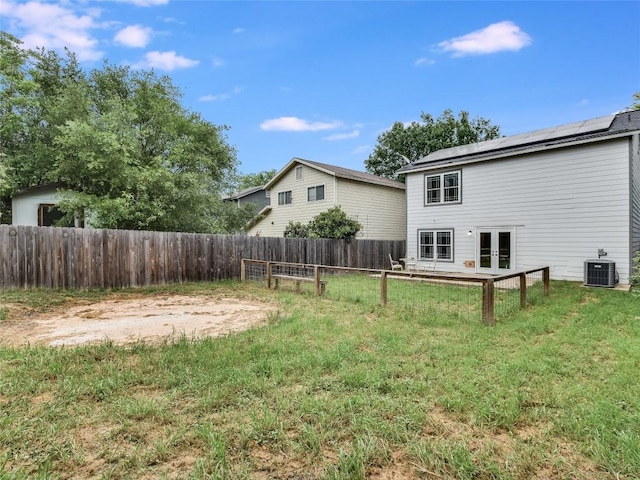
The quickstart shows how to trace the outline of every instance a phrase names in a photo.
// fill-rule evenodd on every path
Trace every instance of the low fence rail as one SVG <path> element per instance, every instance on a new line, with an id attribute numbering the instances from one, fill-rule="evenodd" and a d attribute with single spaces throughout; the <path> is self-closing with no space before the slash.
<path id="1" fill-rule="evenodd" d="M 285 288 L 283 280 L 288 280 L 299 292 L 306 286 L 315 294 L 360 302 L 367 301 L 385 304 L 392 303 L 423 312 L 427 311 L 436 314 L 447 314 L 468 319 L 481 319 L 485 324 L 494 325 L 496 317 L 525 306 L 540 297 L 548 295 L 550 286 L 549 266 L 511 274 L 496 276 L 370 269 L 310 264 L 265 261 L 245 258 L 241 263 L 241 281 L 264 281 L 267 288 L 279 287 Z"/>

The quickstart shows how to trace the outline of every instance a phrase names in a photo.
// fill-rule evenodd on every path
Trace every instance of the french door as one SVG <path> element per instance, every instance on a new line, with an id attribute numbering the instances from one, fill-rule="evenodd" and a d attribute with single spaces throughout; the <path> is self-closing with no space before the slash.
<path id="1" fill-rule="evenodd" d="M 497 228 L 477 228 L 477 234 L 476 257 L 476 271 L 479 272 L 495 274 L 505 274 L 515 271 L 515 228 L 495 227 Z"/>

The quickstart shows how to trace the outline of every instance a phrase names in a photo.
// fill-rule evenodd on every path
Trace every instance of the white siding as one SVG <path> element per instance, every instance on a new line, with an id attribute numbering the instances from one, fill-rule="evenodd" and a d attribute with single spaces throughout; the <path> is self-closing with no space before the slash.
<path id="1" fill-rule="evenodd" d="M 629 156 L 628 139 L 624 138 L 510 158 L 462 166 L 462 204 L 424 206 L 424 171 L 407 175 L 408 222 L 407 235 L 408 257 L 417 257 L 417 230 L 422 229 L 454 229 L 454 263 L 438 263 L 438 270 L 471 272 L 475 269 L 463 266 L 466 260 L 476 260 L 476 229 L 480 227 L 507 226 L 516 228 L 516 269 L 520 270 L 550 265 L 552 278 L 581 281 L 583 277 L 583 263 L 585 259 L 597 258 L 599 247 L 608 252 L 606 259 L 615 261 L 621 283 L 629 283 L 629 197 Z"/>
<path id="2" fill-rule="evenodd" d="M 58 204 L 59 198 L 54 187 L 45 189 L 36 190 L 19 194 L 12 198 L 12 225 L 38 226 L 38 210 L 40 204 Z"/>
<path id="3" fill-rule="evenodd" d="M 265 218 L 248 230 L 249 235 L 259 235 L 265 237 L 282 237 L 285 229 L 290 221 L 306 223 L 320 213 L 334 206 L 335 192 L 335 178 L 331 175 L 303 165 L 303 176 L 302 180 L 296 180 L 295 166 L 289 169 L 270 191 L 270 201 L 271 211 Z M 324 184 L 325 190 L 325 199 L 320 201 L 307 202 L 307 188 Z M 292 204 L 278 205 L 278 193 L 292 190 Z"/>
<path id="4" fill-rule="evenodd" d="M 406 226 L 406 197 L 405 190 L 346 180 L 338 178 L 338 189 L 337 202 L 349 216 L 357 219 L 363 226 L 359 238 L 368 239 L 405 240 Z"/>
<path id="5" fill-rule="evenodd" d="M 352 181 L 336 177 L 302 164 L 303 179 L 296 180 L 296 165 L 293 165 L 270 190 L 271 210 L 267 215 L 248 230 L 248 235 L 258 235 L 266 237 L 282 237 L 285 229 L 290 221 L 307 223 L 318 214 L 339 205 L 349 216 L 358 220 L 364 226 L 358 238 L 394 240 L 403 240 L 406 229 L 406 198 L 404 189 L 391 188 L 368 183 Z M 325 200 L 308 202 L 308 187 L 324 185 Z M 292 190 L 292 203 L 287 205 L 278 205 L 278 193 Z"/>

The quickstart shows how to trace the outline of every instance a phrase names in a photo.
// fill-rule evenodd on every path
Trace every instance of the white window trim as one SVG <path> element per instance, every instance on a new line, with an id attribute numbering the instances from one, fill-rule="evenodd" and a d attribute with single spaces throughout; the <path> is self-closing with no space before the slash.
<path id="1" fill-rule="evenodd" d="M 451 171 L 445 171 L 438 173 L 425 173 L 423 177 L 423 186 L 424 206 L 458 204 L 462 203 L 462 174 L 461 170 L 453 170 Z M 445 196 L 444 175 L 457 174 L 458 178 L 458 199 L 454 201 L 445 201 Z M 440 185 L 439 189 L 440 195 L 440 201 L 428 203 L 427 184 L 427 179 L 430 177 L 436 177 L 440 177 Z"/>
<path id="2" fill-rule="evenodd" d="M 326 185 L 324 184 L 319 184 L 321 185 L 316 185 L 308 187 L 307 190 L 307 202 L 311 203 L 312 202 L 324 201 L 326 198 Z M 318 187 L 322 187 L 323 189 L 323 197 L 322 199 L 318 199 L 310 200 L 309 197 L 309 191 L 312 189 L 317 189 Z"/>
<path id="3" fill-rule="evenodd" d="M 303 179 L 303 167 L 301 166 L 296 166 L 295 169 L 295 177 L 296 181 L 304 180 Z"/>
<path id="4" fill-rule="evenodd" d="M 417 256 L 419 261 L 454 263 L 455 259 L 455 230 L 452 228 L 441 228 L 433 229 L 425 228 L 417 230 Z M 450 234 L 451 242 L 450 246 L 451 248 L 451 258 L 438 258 L 438 243 L 437 241 L 438 233 L 446 232 Z M 434 258 L 423 257 L 421 250 L 421 233 L 425 232 L 432 232 L 434 240 L 433 246 Z"/>

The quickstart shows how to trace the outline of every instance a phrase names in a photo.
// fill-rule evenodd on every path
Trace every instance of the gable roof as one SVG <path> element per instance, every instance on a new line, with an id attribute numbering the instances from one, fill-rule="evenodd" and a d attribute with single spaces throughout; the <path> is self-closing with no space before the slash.
<path id="1" fill-rule="evenodd" d="M 252 187 L 242 190 L 231 195 L 227 197 L 223 198 L 223 200 L 231 201 L 232 200 L 238 200 L 247 196 L 265 189 L 265 187 L 263 186 L 259 186 L 255 187 Z"/>
<path id="2" fill-rule="evenodd" d="M 636 110 L 569 124 L 491 140 L 439 150 L 428 155 L 400 169 L 398 173 L 405 173 L 454 164 L 476 162 L 565 146 L 596 141 L 603 139 L 627 136 L 640 130 L 640 110 Z"/>
<path id="3" fill-rule="evenodd" d="M 265 190 L 269 189 L 274 185 L 292 168 L 297 164 L 304 165 L 332 176 L 339 178 L 393 188 L 401 189 L 405 189 L 405 184 L 394 180 L 359 171 L 294 157 L 264 186 Z"/>
<path id="4" fill-rule="evenodd" d="M 57 182 L 55 183 L 48 183 L 36 185 L 25 187 L 21 189 L 14 193 L 13 197 L 15 197 L 36 192 L 44 191 L 49 190 L 56 190 L 65 186 L 61 183 Z"/>

